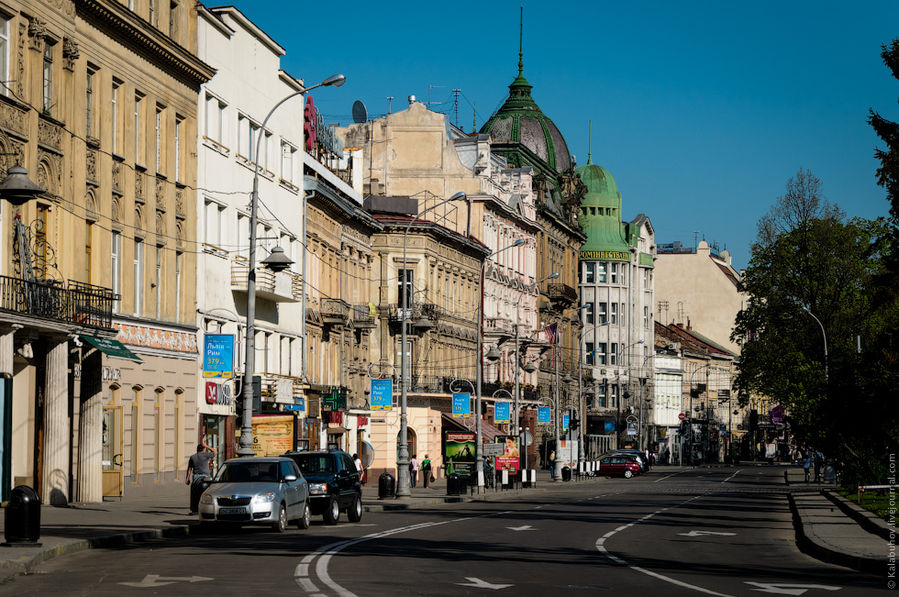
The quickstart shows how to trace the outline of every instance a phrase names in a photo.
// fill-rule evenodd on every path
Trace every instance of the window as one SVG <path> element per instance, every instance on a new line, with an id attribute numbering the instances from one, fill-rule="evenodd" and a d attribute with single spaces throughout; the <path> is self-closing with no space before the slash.
<path id="1" fill-rule="evenodd" d="M 595 352 L 594 342 L 585 342 L 585 363 L 588 365 L 594 365 L 594 350 Z"/>
<path id="2" fill-rule="evenodd" d="M 621 285 L 626 285 L 627 281 L 627 276 L 626 276 L 628 268 L 628 264 L 622 263 L 620 269 L 620 281 Z"/>
<path id="3" fill-rule="evenodd" d="M 618 263 L 610 263 L 610 284 L 618 284 Z"/>
<path id="4" fill-rule="evenodd" d="M 444 279 L 444 309 L 448 314 L 450 311 L 450 285 L 449 276 Z"/>
<path id="5" fill-rule="evenodd" d="M 598 273 L 598 283 L 607 283 L 607 268 L 608 264 L 604 262 L 597 263 Z"/>
<path id="6" fill-rule="evenodd" d="M 85 222 L 85 270 L 83 280 L 89 284 L 93 283 L 92 278 L 93 255 L 92 254 L 93 228 L 94 222 L 87 220 Z"/>
<path id="7" fill-rule="evenodd" d="M 142 126 L 143 96 L 140 92 L 136 92 L 134 99 L 134 111 L 133 115 L 134 137 L 134 160 L 136 164 L 143 164 L 144 154 L 142 148 L 142 137 L 141 130 Z"/>
<path id="8" fill-rule="evenodd" d="M 111 254 L 111 285 L 113 293 L 117 295 L 121 293 L 121 234 L 116 231 L 112 231 Z M 114 311 L 118 311 L 120 301 L 113 301 L 113 307 Z"/>
<path id="9" fill-rule="evenodd" d="M 413 297 L 412 295 L 414 282 L 414 270 L 408 269 L 398 269 L 398 292 L 397 297 L 398 303 L 398 307 L 402 309 L 404 304 L 411 308 Z"/>
<path id="10" fill-rule="evenodd" d="M 607 405 L 607 384 L 603 382 L 597 389 L 597 408 L 605 408 Z"/>
<path id="11" fill-rule="evenodd" d="M 174 175 L 175 181 L 180 181 L 182 172 L 181 168 L 182 152 L 182 138 L 184 126 L 184 118 L 176 113 L 175 124 L 174 162 Z"/>
<path id="12" fill-rule="evenodd" d="M 607 343 L 601 342 L 596 344 L 595 359 L 597 365 L 607 365 Z"/>
<path id="13" fill-rule="evenodd" d="M 157 104 L 155 111 L 155 121 L 154 125 L 155 141 L 155 171 L 161 174 L 164 170 L 163 166 L 164 162 L 162 143 L 162 139 L 164 123 L 164 107 Z"/>
<path id="14" fill-rule="evenodd" d="M 0 81 L 5 82 L 9 80 L 9 50 L 10 46 L 9 41 L 9 19 L 4 15 L 0 14 Z M 7 90 L 5 85 L 0 85 L 0 95 L 7 95 Z"/>
<path id="15" fill-rule="evenodd" d="M 610 343 L 609 364 L 612 365 L 617 365 L 618 349 L 618 343 Z"/>
<path id="16" fill-rule="evenodd" d="M 149 0 L 149 23 L 157 27 L 158 23 L 158 19 L 157 0 Z"/>
<path id="17" fill-rule="evenodd" d="M 119 93 L 122 82 L 114 79 L 112 85 L 111 100 L 111 104 L 112 148 L 112 153 L 117 153 L 120 147 L 119 140 L 120 129 L 119 122 L 119 112 L 118 107 L 119 97 Z"/>
<path id="18" fill-rule="evenodd" d="M 650 320 L 649 315 L 649 311 L 648 306 L 644 306 L 643 309 L 643 325 L 644 329 L 649 329 L 649 322 Z"/>
<path id="19" fill-rule="evenodd" d="M 238 153 L 251 162 L 257 159 L 255 151 L 260 127 L 243 115 L 239 115 L 238 120 Z M 261 162 L 265 155 L 261 152 L 258 158 Z"/>
<path id="20" fill-rule="evenodd" d="M 595 302 L 587 302 L 584 309 L 585 315 L 585 323 L 590 324 L 595 323 Z"/>
<path id="21" fill-rule="evenodd" d="M 213 201 L 205 200 L 205 237 L 204 242 L 212 246 L 220 247 L 224 241 L 224 217 L 225 207 Z"/>
<path id="22" fill-rule="evenodd" d="M 175 321 L 180 321 L 181 302 L 182 282 L 183 258 L 183 252 L 176 252 L 175 259 Z"/>
<path id="23" fill-rule="evenodd" d="M 585 264 L 585 277 L 584 282 L 590 284 L 595 282 L 595 262 L 589 262 Z"/>
<path id="24" fill-rule="evenodd" d="M 162 294 L 161 290 L 163 275 L 162 277 L 163 259 L 163 255 L 164 247 L 157 245 L 156 250 L 155 277 L 155 305 L 156 309 L 155 312 L 156 320 L 161 319 Z"/>
<path id="25" fill-rule="evenodd" d="M 86 75 L 85 108 L 85 128 L 86 136 L 91 137 L 98 137 L 98 131 L 94 131 L 94 103 L 95 99 L 94 88 L 94 83 L 96 71 L 89 66 Z"/>
<path id="26" fill-rule="evenodd" d="M 286 181 L 293 183 L 294 177 L 294 160 L 297 149 L 285 142 L 282 142 L 281 149 L 281 157 L 282 161 L 281 166 L 281 178 Z"/>
<path id="27" fill-rule="evenodd" d="M 238 254 L 248 257 L 250 217 L 241 213 L 237 213 L 237 250 Z"/>
<path id="28" fill-rule="evenodd" d="M 599 304 L 598 323 L 603 324 L 607 323 L 607 311 L 608 311 L 606 302 L 600 302 Z"/>
<path id="29" fill-rule="evenodd" d="M 611 303 L 610 324 L 617 324 L 618 318 L 618 303 Z"/>
<path id="30" fill-rule="evenodd" d="M 134 287 L 134 292 L 133 296 L 134 304 L 134 314 L 139 316 L 142 312 L 143 302 L 143 284 L 144 262 L 144 243 L 142 239 L 134 239 L 134 246 L 133 267 Z"/>
<path id="31" fill-rule="evenodd" d="M 610 401 L 609 406 L 615 408 L 618 404 L 618 395 L 619 385 L 611 385 L 609 389 L 610 389 Z"/>
<path id="32" fill-rule="evenodd" d="M 206 98 L 206 124 L 205 137 L 220 144 L 224 144 L 223 130 L 224 116 L 226 105 L 215 97 L 207 93 Z"/>
<path id="33" fill-rule="evenodd" d="M 44 39 L 42 79 L 42 107 L 44 115 L 52 115 L 53 101 L 53 54 L 54 44 L 48 39 Z"/>

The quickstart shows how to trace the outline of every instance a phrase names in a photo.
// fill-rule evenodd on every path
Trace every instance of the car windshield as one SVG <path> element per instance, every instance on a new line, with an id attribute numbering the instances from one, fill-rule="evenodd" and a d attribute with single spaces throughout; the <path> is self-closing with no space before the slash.
<path id="1" fill-rule="evenodd" d="M 312 475 L 325 473 L 329 474 L 335 472 L 334 458 L 328 454 L 300 454 L 293 457 L 305 475 Z"/>
<path id="2" fill-rule="evenodd" d="M 278 482 L 278 462 L 226 462 L 219 472 L 216 481 L 223 482 Z"/>

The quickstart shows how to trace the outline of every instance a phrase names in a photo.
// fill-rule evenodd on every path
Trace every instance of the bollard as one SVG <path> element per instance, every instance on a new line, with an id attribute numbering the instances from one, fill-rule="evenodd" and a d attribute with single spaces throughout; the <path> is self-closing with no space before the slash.
<path id="1" fill-rule="evenodd" d="M 562 469 L 562 481 L 565 482 L 571 481 L 571 468 L 565 465 Z"/>
<path id="2" fill-rule="evenodd" d="M 378 492 L 379 494 L 379 499 L 394 498 L 395 496 L 395 479 L 390 473 L 386 471 L 379 476 Z"/>
<path id="3" fill-rule="evenodd" d="M 32 547 L 41 545 L 38 541 L 40 534 L 41 503 L 39 497 L 33 488 L 22 485 L 14 488 L 10 494 L 9 500 L 5 512 L 4 534 L 7 541 L 1 545 L 10 546 Z"/>

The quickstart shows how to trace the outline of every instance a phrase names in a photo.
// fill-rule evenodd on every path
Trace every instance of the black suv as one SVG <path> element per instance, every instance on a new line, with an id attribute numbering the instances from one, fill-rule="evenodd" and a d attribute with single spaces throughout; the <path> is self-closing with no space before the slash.
<path id="1" fill-rule="evenodd" d="M 344 451 L 333 451 L 312 451 L 288 452 L 283 454 L 296 462 L 308 484 L 310 509 L 313 514 L 322 514 L 325 522 L 332 525 L 338 522 L 341 510 L 346 511 L 348 519 L 352 522 L 359 522 L 362 517 L 362 508 L 360 475 L 351 456 Z"/>

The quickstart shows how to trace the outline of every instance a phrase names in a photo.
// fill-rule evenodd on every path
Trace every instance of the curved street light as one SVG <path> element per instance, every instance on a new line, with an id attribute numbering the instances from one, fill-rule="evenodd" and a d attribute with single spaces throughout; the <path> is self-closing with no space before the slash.
<path id="1" fill-rule="evenodd" d="M 255 326 L 256 280 L 255 265 L 257 214 L 259 196 L 258 192 L 259 176 L 259 157 L 260 147 L 267 123 L 275 111 L 288 100 L 318 87 L 327 86 L 341 87 L 345 82 L 344 74 L 333 74 L 318 84 L 308 87 L 304 87 L 284 97 L 274 105 L 263 120 L 258 132 L 254 160 L 254 169 L 250 211 L 250 226 L 248 260 L 246 328 L 244 371 L 244 381 L 242 391 L 242 424 L 237 453 L 240 456 L 253 456 L 252 417 L 253 387 L 252 380 L 255 370 Z M 303 274 L 305 284 L 305 270 Z"/>

